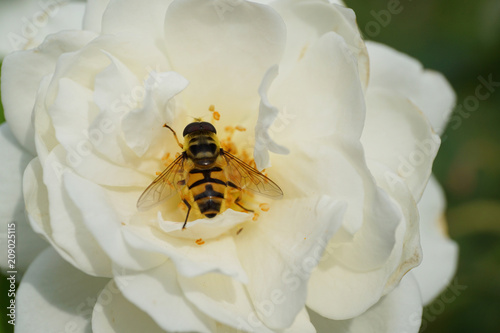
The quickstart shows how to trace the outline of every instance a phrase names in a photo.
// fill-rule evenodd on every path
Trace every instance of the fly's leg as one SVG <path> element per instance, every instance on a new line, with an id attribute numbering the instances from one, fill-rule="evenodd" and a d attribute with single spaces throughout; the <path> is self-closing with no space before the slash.
<path id="1" fill-rule="evenodd" d="M 171 130 L 173 133 L 175 139 L 180 148 L 183 149 L 183 146 L 179 141 L 177 137 L 176 133 L 171 127 L 166 124 L 164 124 L 163 127 L 165 127 Z"/>
<path id="2" fill-rule="evenodd" d="M 184 224 L 183 225 L 182 229 L 183 231 L 186 227 L 186 226 L 188 219 L 191 208 L 192 207 L 187 200 L 183 198 L 184 199 L 182 199 L 185 204 L 186 205 L 188 209 Z"/>
<path id="3" fill-rule="evenodd" d="M 248 209 L 240 204 L 241 198 L 239 194 L 238 196 L 234 203 L 235 204 L 244 210 L 244 211 L 249 212 L 254 212 L 254 210 Z M 227 186 L 237 189 L 240 191 L 240 195 L 242 190 L 239 186 L 238 186 L 230 181 L 228 181 L 227 184 Z"/>
<path id="4" fill-rule="evenodd" d="M 254 210 L 248 209 L 241 205 L 240 203 L 241 199 L 240 196 L 238 196 L 234 203 L 245 211 L 248 212 L 252 212 L 253 214 Z"/>

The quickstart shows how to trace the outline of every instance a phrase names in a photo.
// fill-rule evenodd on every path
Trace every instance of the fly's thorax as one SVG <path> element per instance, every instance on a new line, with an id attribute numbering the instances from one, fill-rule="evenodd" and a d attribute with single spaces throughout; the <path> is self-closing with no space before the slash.
<path id="1" fill-rule="evenodd" d="M 214 163 L 217 159 L 220 153 L 220 143 L 215 133 L 207 131 L 198 131 L 189 134 L 184 137 L 184 142 L 185 152 L 188 158 L 192 159 L 194 163 L 200 166 L 208 166 Z"/>

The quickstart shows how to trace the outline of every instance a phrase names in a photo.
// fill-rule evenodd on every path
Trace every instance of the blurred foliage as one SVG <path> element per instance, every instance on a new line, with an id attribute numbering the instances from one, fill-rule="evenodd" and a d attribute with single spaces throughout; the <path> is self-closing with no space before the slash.
<path id="1" fill-rule="evenodd" d="M 459 243 L 460 253 L 456 282 L 467 287 L 454 301 L 443 305 L 444 294 L 424 310 L 424 324 L 421 331 L 427 333 L 468 332 L 500 332 L 500 324 L 500 215 L 500 87 L 487 99 L 480 102 L 476 111 L 460 114 L 457 107 L 454 113 L 457 121 L 450 125 L 444 134 L 441 148 L 434 165 L 434 172 L 444 189 L 448 203 L 447 217 L 450 236 Z M 486 78 L 491 74 L 494 82 L 500 82 L 500 0 L 480 0 L 476 1 L 458 0 L 410 1 L 376 0 L 365 2 L 346 0 L 347 5 L 355 10 L 359 26 L 366 38 L 389 45 L 420 60 L 425 67 L 442 72 L 448 79 L 457 93 L 457 105 L 463 104 L 467 96 L 474 96 L 476 87 L 480 84 L 478 76 Z M 390 13 L 391 7 L 394 13 L 384 17 L 382 13 Z M 399 6 L 391 5 L 399 2 Z"/>
<path id="2" fill-rule="evenodd" d="M 500 133 L 500 87 L 487 100 L 481 101 L 477 110 L 463 117 L 456 110 L 454 115 L 461 117 L 461 124 L 447 129 L 443 137 L 442 146 L 435 163 L 434 172 L 444 188 L 448 202 L 447 218 L 451 237 L 457 241 L 460 247 L 460 256 L 456 282 L 467 287 L 453 302 L 447 303 L 441 310 L 440 297 L 424 311 L 425 327 L 421 330 L 426 333 L 469 332 L 498 332 L 500 328 L 499 312 L 500 308 Z M 495 82 L 500 81 L 500 0 L 480 0 L 476 1 L 458 0 L 413 1 L 377 0 L 366 2 L 347 0 L 347 5 L 356 11 L 359 26 L 366 38 L 387 44 L 420 60 L 425 66 L 443 73 L 448 79 L 457 93 L 457 103 L 461 105 L 467 96 L 474 95 L 479 76 L 486 78 L 491 74 Z M 0 281 L 0 316 L 5 317 L 7 283 L 3 275 Z M 379 22 L 376 18 L 385 10 L 389 10 L 397 1 L 397 12 Z M 1 319 L 0 332 L 12 332 L 12 327 Z M 4 121 L 0 103 L 0 123 Z"/>

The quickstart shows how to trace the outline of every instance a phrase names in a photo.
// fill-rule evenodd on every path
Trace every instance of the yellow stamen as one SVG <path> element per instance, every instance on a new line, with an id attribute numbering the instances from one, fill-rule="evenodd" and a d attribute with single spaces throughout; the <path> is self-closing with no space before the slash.
<path id="1" fill-rule="evenodd" d="M 242 126 L 239 125 L 235 127 L 235 129 L 241 132 L 247 131 L 246 130 L 246 128 Z"/>
<path id="2" fill-rule="evenodd" d="M 259 206 L 260 209 L 265 212 L 269 211 L 270 207 L 271 206 L 267 203 L 261 203 Z"/>

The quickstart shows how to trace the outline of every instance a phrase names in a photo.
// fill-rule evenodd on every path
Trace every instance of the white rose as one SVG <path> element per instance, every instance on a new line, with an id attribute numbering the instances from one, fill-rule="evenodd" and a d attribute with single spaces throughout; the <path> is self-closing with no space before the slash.
<path id="1" fill-rule="evenodd" d="M 19 212 L 20 177 L 30 157 L 23 178 L 24 202 L 31 227 L 52 245 L 35 259 L 26 273 L 18 293 L 17 332 L 74 330 L 100 332 L 175 331 L 188 332 L 275 331 L 292 332 L 337 331 L 418 332 L 423 299 L 429 301 L 445 286 L 455 268 L 456 247 L 442 234 L 432 232 L 444 205 L 433 206 L 435 199 L 423 200 L 429 195 L 442 200 L 435 188 L 424 192 L 440 140 L 433 130 L 443 128 L 455 97 L 442 75 L 422 70 L 419 63 L 386 47 L 370 43 L 367 49 L 356 27 L 354 13 L 338 4 L 290 0 L 259 4 L 243 1 L 161 0 L 145 4 L 132 1 L 88 2 L 84 30 L 62 31 L 49 37 L 36 49 L 14 53 L 5 58 L 2 70 L 2 96 L 8 124 L 1 127 L 1 155 L 12 163 L 2 164 L 2 184 L 8 184 L 1 196 L 15 194 L 1 210 Z M 253 153 L 256 163 L 283 189 L 284 197 L 259 210 L 260 196 L 248 201 L 256 213 L 227 209 L 212 220 L 198 219 L 181 228 L 186 212 L 179 207 L 180 196 L 173 196 L 163 205 L 138 213 L 135 202 L 157 173 L 165 168 L 166 154 L 180 152 L 170 132 L 161 126 L 166 122 L 179 133 L 195 117 L 216 118 L 218 136 L 244 160 Z M 423 251 L 436 251 L 443 260 L 428 261 L 416 277 L 409 271 L 420 263 L 419 208 L 427 220 L 421 222 Z M 13 213 L 1 221 L 6 224 L 15 217 L 21 225 L 22 219 Z"/>

